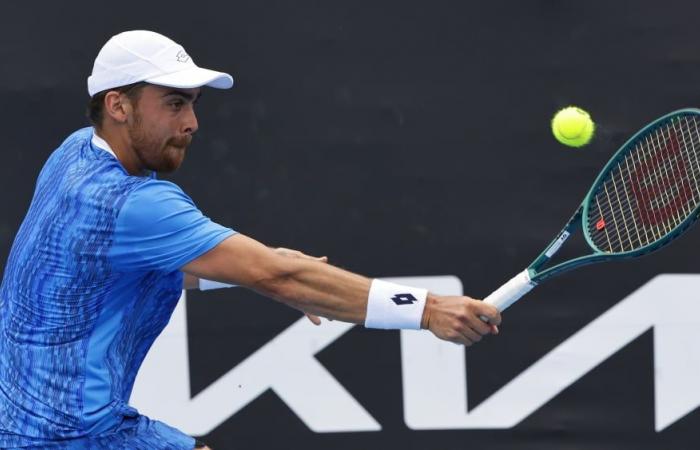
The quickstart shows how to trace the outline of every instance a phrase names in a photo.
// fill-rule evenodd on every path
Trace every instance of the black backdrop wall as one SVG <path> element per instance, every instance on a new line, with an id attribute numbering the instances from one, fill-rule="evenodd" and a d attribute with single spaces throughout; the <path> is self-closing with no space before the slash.
<path id="1" fill-rule="evenodd" d="M 99 48 L 114 33 L 139 27 L 161 32 L 183 44 L 199 65 L 232 72 L 237 83 L 232 91 L 207 90 L 197 111 L 201 127 L 182 168 L 171 176 L 211 218 L 265 242 L 329 256 L 334 264 L 372 276 L 456 275 L 469 296 L 481 297 L 527 265 L 569 216 L 610 154 L 644 123 L 671 110 L 700 104 L 700 6 L 694 2 L 562 2 L 427 2 L 405 1 L 71 2 L 6 4 L 0 23 L 0 121 L 4 146 L 0 180 L 4 209 L 0 222 L 0 253 L 4 261 L 32 194 L 35 178 L 46 157 L 72 130 L 85 125 L 86 79 Z M 381 425 L 382 431 L 314 433 L 274 392 L 268 390 L 204 437 L 213 448 L 455 449 L 488 446 L 492 449 L 697 449 L 698 413 L 685 414 L 662 430 L 655 430 L 655 332 L 650 329 L 519 423 L 494 429 L 415 430 L 405 424 L 399 333 L 355 328 L 317 355 L 319 361 Z M 700 233 L 696 230 L 656 256 L 629 263 L 589 267 L 551 281 L 505 314 L 502 334 L 468 350 L 469 405 L 471 409 L 654 276 L 663 273 L 696 273 Z M 196 395 L 298 319 L 300 314 L 241 290 L 189 294 L 187 307 L 191 395 Z M 572 103 L 588 109 L 600 128 L 592 145 L 580 150 L 566 149 L 552 139 L 548 121 L 555 110 Z M 691 337 L 686 351 L 700 359 Z M 693 318 L 691 303 L 677 315 Z M 695 396 L 692 386 L 677 386 L 689 395 Z"/>

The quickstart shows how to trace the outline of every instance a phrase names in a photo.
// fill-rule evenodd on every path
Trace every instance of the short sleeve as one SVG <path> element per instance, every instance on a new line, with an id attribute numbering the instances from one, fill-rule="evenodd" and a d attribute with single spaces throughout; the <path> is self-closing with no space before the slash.
<path id="1" fill-rule="evenodd" d="M 118 215 L 115 226 L 113 242 L 110 252 L 110 258 L 113 268 L 119 271 L 133 271 L 156 270 L 170 272 L 178 269 L 210 250 L 235 232 L 212 221 L 198 209 L 190 198 L 176 185 L 170 182 L 157 180 L 149 180 L 138 187 L 128 195 Z"/>

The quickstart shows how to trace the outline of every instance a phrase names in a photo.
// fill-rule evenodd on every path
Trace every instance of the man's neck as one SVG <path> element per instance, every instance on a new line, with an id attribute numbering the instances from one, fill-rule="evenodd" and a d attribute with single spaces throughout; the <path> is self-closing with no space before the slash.
<path id="1" fill-rule="evenodd" d="M 99 129 L 95 128 L 95 134 L 106 142 L 109 146 L 126 171 L 131 175 L 138 176 L 143 176 L 149 172 L 143 168 L 135 152 L 121 133 L 103 128 Z"/>

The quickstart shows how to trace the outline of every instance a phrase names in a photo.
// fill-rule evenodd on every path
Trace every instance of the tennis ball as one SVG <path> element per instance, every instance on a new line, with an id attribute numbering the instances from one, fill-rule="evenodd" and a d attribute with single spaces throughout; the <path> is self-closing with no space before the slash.
<path id="1" fill-rule="evenodd" d="M 586 111 L 574 106 L 570 106 L 558 111 L 552 119 L 551 126 L 554 137 L 561 143 L 573 147 L 581 147 L 589 143 L 593 136 L 595 131 L 595 125 L 590 116 Z"/>

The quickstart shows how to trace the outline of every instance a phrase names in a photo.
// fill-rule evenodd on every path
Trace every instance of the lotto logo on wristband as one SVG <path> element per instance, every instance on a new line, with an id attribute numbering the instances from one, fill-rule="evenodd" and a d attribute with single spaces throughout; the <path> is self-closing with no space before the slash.
<path id="1" fill-rule="evenodd" d="M 393 329 L 420 329 L 422 316 L 427 296 L 427 289 L 417 288 L 402 285 L 378 279 L 373 279 L 368 294 L 367 311 L 365 321 L 365 327 L 370 328 Z"/>
<path id="2" fill-rule="evenodd" d="M 404 293 L 402 294 L 398 294 L 394 295 L 391 299 L 396 305 L 401 305 L 412 304 L 418 300 L 411 294 L 409 293 Z"/>

